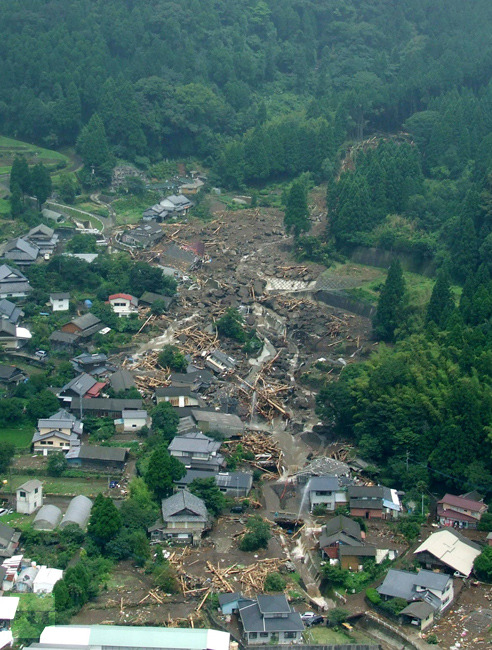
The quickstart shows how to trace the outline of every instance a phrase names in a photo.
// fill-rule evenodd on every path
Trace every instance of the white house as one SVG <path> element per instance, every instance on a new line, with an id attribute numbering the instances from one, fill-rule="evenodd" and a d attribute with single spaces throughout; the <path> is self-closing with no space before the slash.
<path id="1" fill-rule="evenodd" d="M 33 593 L 52 593 L 54 587 L 57 582 L 63 578 L 63 570 L 53 568 L 49 568 L 46 566 L 41 566 L 33 581 Z"/>
<path id="2" fill-rule="evenodd" d="M 26 482 L 19 486 L 16 491 L 16 512 L 24 514 L 30 514 L 34 512 L 43 505 L 42 484 L 39 480 L 34 479 Z"/>
<path id="3" fill-rule="evenodd" d="M 61 292 L 57 293 L 51 293 L 49 300 L 53 311 L 68 311 L 69 307 L 70 293 L 66 292 Z"/>
<path id="4" fill-rule="evenodd" d="M 345 482 L 336 476 L 327 476 L 312 477 L 307 486 L 309 494 L 310 511 L 317 505 L 321 505 L 325 506 L 327 510 L 332 511 L 339 506 L 348 504 L 347 487 L 342 484 Z"/>
<path id="5" fill-rule="evenodd" d="M 122 409 L 122 418 L 116 419 L 114 421 L 115 426 L 119 432 L 136 432 L 141 430 L 145 426 L 150 426 L 150 419 L 146 410 L 140 410 Z"/>
<path id="6" fill-rule="evenodd" d="M 130 294 L 119 293 L 109 296 L 108 301 L 114 313 L 118 315 L 119 317 L 128 316 L 134 313 L 138 313 L 138 299 Z"/>

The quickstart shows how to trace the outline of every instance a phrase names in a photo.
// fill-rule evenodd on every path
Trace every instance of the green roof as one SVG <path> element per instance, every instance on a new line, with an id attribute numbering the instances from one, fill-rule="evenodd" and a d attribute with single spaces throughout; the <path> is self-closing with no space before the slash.
<path id="1" fill-rule="evenodd" d="M 150 627 L 128 626 L 110 626 L 96 625 L 91 627 L 90 644 L 104 646 L 124 646 L 152 648 L 160 648 L 164 647 L 176 649 L 191 650 L 202 650 L 208 647 L 207 641 L 208 629 Z"/>

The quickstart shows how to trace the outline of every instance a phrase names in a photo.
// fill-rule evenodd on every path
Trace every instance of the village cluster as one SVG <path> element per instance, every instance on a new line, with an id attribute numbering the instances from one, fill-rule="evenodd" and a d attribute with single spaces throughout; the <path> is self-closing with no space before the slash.
<path id="1" fill-rule="evenodd" d="M 96 349 L 94 336 L 107 334 L 111 328 L 92 312 L 90 301 L 77 305 L 77 315 L 68 316 L 72 294 L 49 287 L 48 313 L 67 312 L 67 320 L 49 335 L 50 350 L 24 351 L 31 336 L 21 305 L 32 289 L 21 269 L 50 258 L 55 254 L 74 255 L 90 266 L 98 254 L 62 253 L 57 230 L 42 224 L 4 246 L 0 271 L 0 345 L 24 362 L 23 369 L 5 361 L 0 367 L 0 382 L 7 388 L 30 380 L 25 364 L 41 367 L 60 352 L 68 357 L 76 375 L 64 385 L 51 387 L 59 402 L 57 411 L 38 421 L 31 440 L 31 453 L 41 457 L 63 452 L 69 468 L 100 472 L 108 478 L 107 496 L 124 500 L 135 465 L 130 443 L 141 442 L 140 432 L 152 430 L 152 408 L 167 401 L 179 416 L 178 432 L 168 445 L 169 454 L 183 463 L 187 472 L 175 482 L 175 493 L 162 500 L 159 519 L 147 531 L 153 548 L 164 553 L 180 578 L 180 602 L 198 615 L 211 595 L 219 595 L 212 622 L 221 630 L 175 627 L 144 628 L 111 626 L 47 626 L 34 648 L 97 647 L 108 645 L 124 648 L 146 647 L 224 650 L 240 645 L 287 645 L 308 641 L 313 626 L 330 621 L 330 609 L 347 608 L 342 628 L 349 633 L 363 616 L 379 621 L 386 602 L 406 601 L 394 621 L 406 643 L 414 643 L 453 607 L 457 593 L 468 586 L 474 563 L 484 543 L 492 545 L 492 534 L 479 536 L 475 528 L 488 509 L 479 493 L 446 494 L 436 503 L 435 530 L 429 527 L 410 550 L 395 525 L 410 509 L 402 494 L 391 486 L 379 485 L 352 448 L 341 451 L 327 440 L 314 414 L 315 392 L 299 382 L 302 371 L 320 360 L 339 368 L 354 360 L 370 322 L 317 301 L 316 269 L 285 263 L 279 224 L 264 223 L 252 209 L 248 217 L 263 230 L 260 235 L 247 226 L 247 218 L 202 225 L 169 223 L 171 216 L 184 217 L 193 204 L 186 194 L 173 194 L 146 210 L 137 227 L 115 229 L 104 256 L 114 250 L 129 250 L 133 258 L 148 261 L 179 281 L 178 295 L 171 297 L 146 291 L 137 297 L 121 291 L 107 297 L 107 304 L 118 318 L 138 318 L 141 326 L 132 349 L 108 355 Z M 94 500 L 80 494 L 64 505 L 43 489 L 43 480 L 34 477 L 6 495 L 6 508 L 31 517 L 33 530 L 49 532 L 74 524 L 86 530 Z M 0 576 L 3 592 L 49 594 L 64 572 L 56 567 L 38 566 L 22 554 L 22 533 L 0 522 Z M 372 602 L 354 611 L 350 606 L 350 589 L 324 597 L 320 589 L 330 566 L 349 575 L 362 573 L 368 565 L 381 566 Z M 274 535 L 266 551 L 227 560 L 253 512 L 268 522 Z M 246 355 L 242 344 L 219 337 L 214 322 L 230 308 L 237 309 L 260 343 L 256 355 Z M 187 490 L 195 479 L 212 478 L 220 491 L 232 500 L 227 512 L 213 516 L 202 499 Z M 83 422 L 88 418 L 111 418 L 119 446 L 89 443 Z M 187 361 L 181 373 L 160 366 L 158 352 L 172 342 Z M 0 598 L 0 624 L 9 642 L 18 599 L 10 595 Z M 265 582 L 271 573 L 297 576 L 296 588 L 280 593 L 265 593 Z M 143 597 L 162 606 L 174 600 L 155 590 Z M 347 360 L 330 356 L 333 344 L 344 342 Z M 190 194 L 204 182 L 197 176 L 187 189 Z M 165 305 L 164 314 L 151 311 L 157 300 Z M 405 569 L 393 567 L 405 555 Z M 110 397 L 132 390 L 133 397 Z M 231 470 L 231 455 L 240 460 Z M 260 240 L 272 245 L 261 249 Z"/>

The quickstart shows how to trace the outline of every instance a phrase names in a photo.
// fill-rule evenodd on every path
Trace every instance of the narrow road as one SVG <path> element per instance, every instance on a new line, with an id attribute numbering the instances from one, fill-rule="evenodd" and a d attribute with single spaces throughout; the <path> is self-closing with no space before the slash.
<path id="1" fill-rule="evenodd" d="M 52 201 L 47 201 L 46 204 L 48 206 L 54 206 L 63 209 L 67 210 L 69 218 L 75 218 L 69 213 L 73 211 L 82 215 L 86 215 L 91 217 L 98 221 L 101 225 L 101 233 L 103 233 L 106 227 L 110 225 L 109 219 L 77 208 L 72 206 L 67 205 Z"/>

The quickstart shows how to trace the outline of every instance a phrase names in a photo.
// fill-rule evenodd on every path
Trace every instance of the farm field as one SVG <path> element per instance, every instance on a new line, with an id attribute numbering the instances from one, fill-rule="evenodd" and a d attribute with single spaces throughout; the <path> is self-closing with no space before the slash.
<path id="1" fill-rule="evenodd" d="M 33 145 L 29 143 L 1 136 L 0 137 L 0 174 L 10 173 L 12 163 L 16 155 L 24 155 L 29 165 L 33 165 L 38 163 L 42 163 L 52 168 L 61 163 L 68 164 L 69 158 L 63 154 L 58 152 Z"/>

